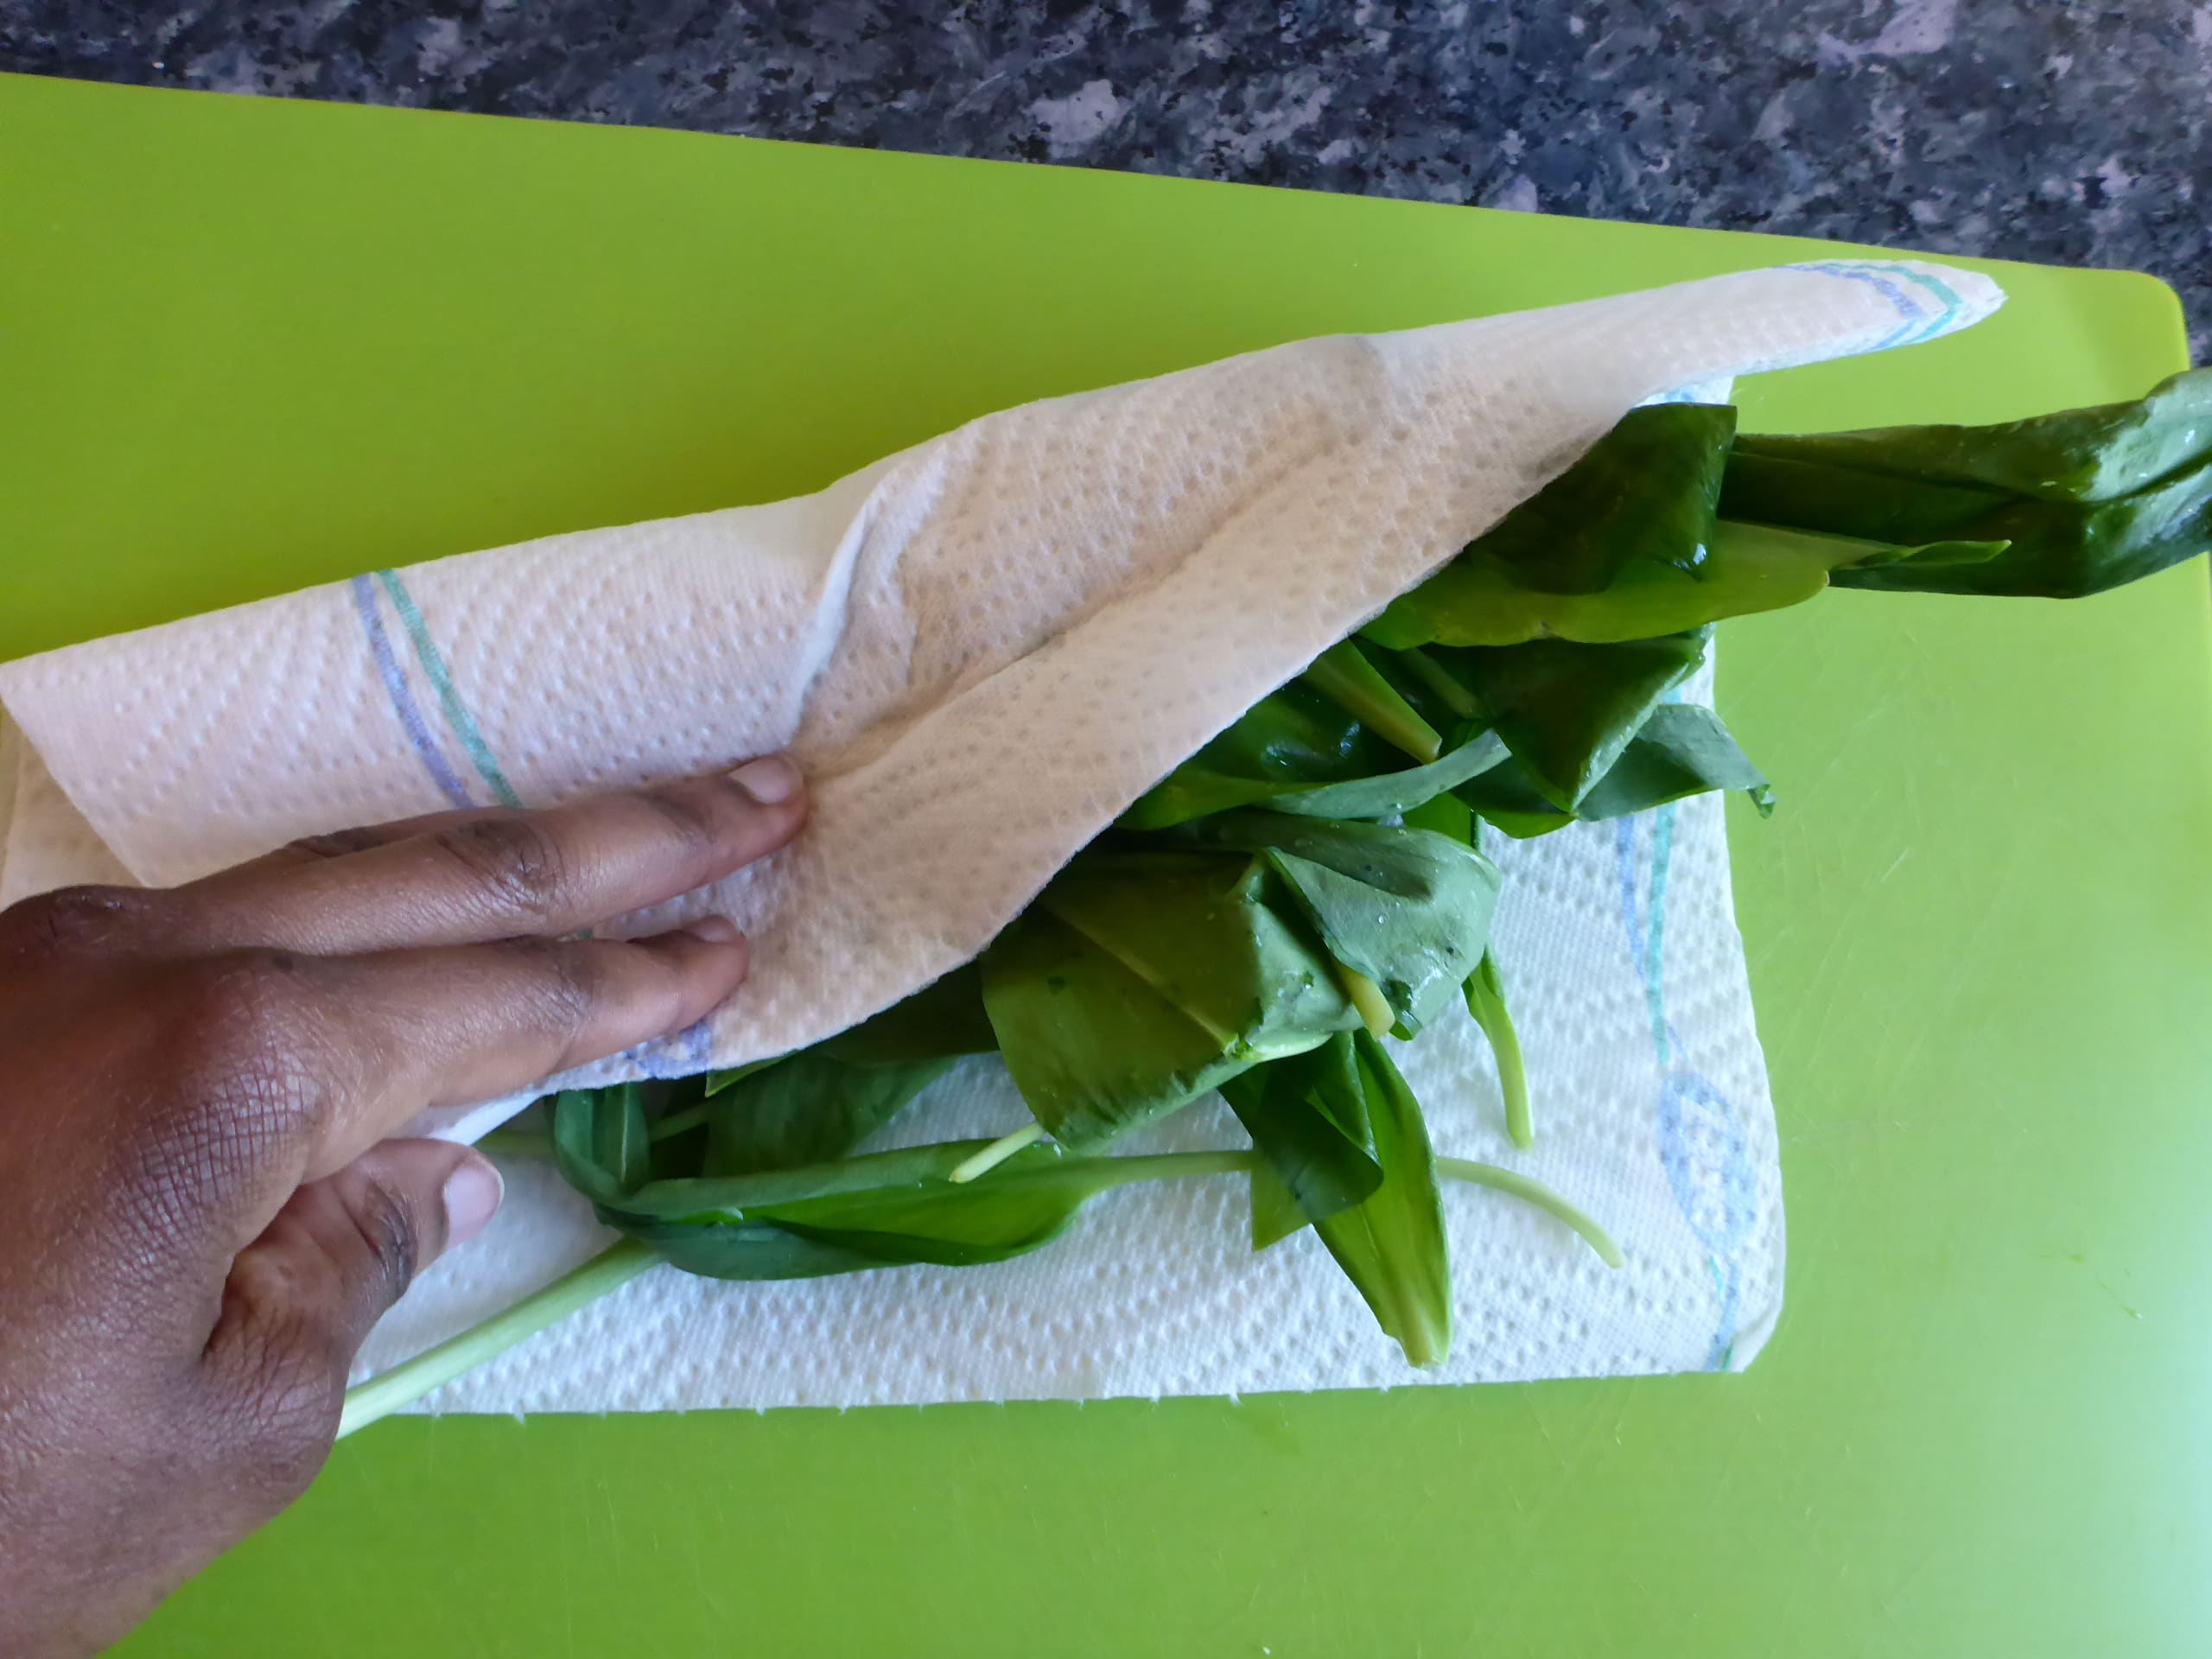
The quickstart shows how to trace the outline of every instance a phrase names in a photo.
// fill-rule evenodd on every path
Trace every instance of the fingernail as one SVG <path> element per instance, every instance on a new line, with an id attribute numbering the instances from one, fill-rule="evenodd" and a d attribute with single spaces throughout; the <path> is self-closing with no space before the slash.
<path id="1" fill-rule="evenodd" d="M 462 1162 L 449 1176 L 442 1192 L 447 1225 L 447 1249 L 451 1249 L 467 1243 L 483 1230 L 499 1208 L 503 1196 L 504 1180 L 494 1166 L 480 1156 L 473 1156 Z"/>
<path id="2" fill-rule="evenodd" d="M 735 769 L 730 775 L 732 781 L 759 804 L 769 806 L 782 804 L 798 793 L 803 786 L 802 776 L 792 762 L 780 754 L 753 760 Z"/>
<path id="3" fill-rule="evenodd" d="M 725 944 L 735 942 L 742 937 L 741 930 L 727 918 L 711 914 L 690 923 L 677 931 L 691 937 L 711 944 Z"/>

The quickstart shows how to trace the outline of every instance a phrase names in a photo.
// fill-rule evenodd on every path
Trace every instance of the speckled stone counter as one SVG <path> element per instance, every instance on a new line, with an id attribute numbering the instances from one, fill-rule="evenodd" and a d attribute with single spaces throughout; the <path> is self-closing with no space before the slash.
<path id="1" fill-rule="evenodd" d="M 908 8 L 857 0 L 724 5 L 673 0 L 424 6 L 324 0 L 294 6 L 188 0 L 170 7 L 0 0 L 0 68 L 140 83 L 736 132 L 815 142 L 1079 164 L 1694 226 L 1762 229 L 1926 249 L 2149 270 L 2181 290 L 2200 362 L 2212 345 L 2212 3 L 2161 0 L 2101 4 L 2027 0 L 1804 0 L 1785 22 L 1770 8 L 1675 0 L 1593 0 L 1580 5 L 1279 3 L 988 3 Z"/>

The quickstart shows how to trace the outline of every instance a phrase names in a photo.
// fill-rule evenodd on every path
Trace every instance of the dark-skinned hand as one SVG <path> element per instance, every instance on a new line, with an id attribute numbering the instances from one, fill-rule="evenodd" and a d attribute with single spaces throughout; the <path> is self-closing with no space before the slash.
<path id="1" fill-rule="evenodd" d="M 368 1331 L 423 1267 L 482 1229 L 499 1202 L 500 1178 L 480 1154 L 442 1141 L 388 1138 L 423 1110 L 523 1091 L 551 1074 L 688 1027 L 730 995 L 747 971 L 746 942 L 721 918 L 626 944 L 570 935 L 697 887 L 781 848 L 805 818 L 805 794 L 790 763 L 770 758 L 736 772 L 537 812 L 463 812 L 321 836 L 177 889 L 64 889 L 0 912 L 0 1654 L 78 1654 L 116 1640 L 174 1587 L 303 1492 L 331 1448 L 349 1365 Z"/>

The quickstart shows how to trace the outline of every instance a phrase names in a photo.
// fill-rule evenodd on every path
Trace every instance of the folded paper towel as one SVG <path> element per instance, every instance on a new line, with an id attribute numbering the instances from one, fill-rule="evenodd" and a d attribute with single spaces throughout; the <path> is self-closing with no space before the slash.
<path id="1" fill-rule="evenodd" d="M 1249 1247 L 1245 1181 L 1227 1176 L 1129 1187 L 1097 1199 L 1061 1240 L 1005 1264 L 955 1269 L 921 1267 L 796 1283 L 729 1285 L 661 1268 L 436 1394 L 426 1406 L 445 1411 L 664 1409 L 1242 1393 L 1742 1367 L 1763 1345 L 1781 1306 L 1784 1236 L 1774 1122 L 1729 895 L 1721 802 L 1707 796 L 1631 821 L 1573 828 L 1531 842 L 1487 842 L 1506 876 L 1495 928 L 1535 1088 L 1539 1134 L 1532 1153 L 1509 1146 L 1489 1047 L 1459 1006 L 1395 1053 L 1421 1102 L 1439 1152 L 1519 1167 L 1586 1205 L 1622 1244 L 1625 1266 L 1611 1272 L 1559 1223 L 1501 1194 L 1446 1183 L 1457 1333 L 1451 1358 L 1435 1372 L 1413 1371 L 1310 1230 L 1255 1256 Z M 542 1160 L 508 1160 L 509 1202 L 481 1241 L 436 1264 L 378 1329 L 360 1361 L 366 1376 L 499 1310 L 613 1238 Z M 1023 1122 L 1025 1109 L 995 1059 L 970 1060 L 909 1109 L 885 1145 L 999 1134 Z M 1128 1142 L 1128 1150 L 1179 1150 L 1246 1143 L 1226 1109 L 1209 1102 Z"/>
<path id="2" fill-rule="evenodd" d="M 1070 855 L 1177 760 L 1555 474 L 1632 405 L 1743 373 L 1930 338 L 1986 315 L 2001 298 L 1986 279 L 1931 264 L 1833 263 L 1772 269 L 1587 303 L 1386 335 L 1303 341 L 1180 373 L 997 413 L 798 500 L 554 538 L 386 573 L 0 667 L 1 900 L 73 880 L 183 880 L 306 834 L 467 802 L 548 802 L 791 747 L 813 779 L 816 820 L 792 849 L 709 892 L 628 922 L 638 931 L 713 908 L 754 936 L 753 982 L 700 1030 L 592 1070 L 592 1077 L 677 1073 L 776 1054 L 843 1028 L 975 954 Z M 1447 1377 L 1670 1368 L 1747 1358 L 1779 1299 L 1779 1180 L 1712 802 L 1615 831 L 1580 830 L 1514 852 L 1503 926 L 1548 1115 L 1535 1165 L 1668 1266 L 1610 1312 L 1536 1221 L 1471 1194 L 1453 1198 L 1466 1336 Z M 876 1274 L 833 1285 L 715 1287 L 656 1274 L 456 1391 L 479 1406 L 908 1399 L 1315 1386 L 1381 1380 L 1394 1362 L 1350 1295 L 1311 1285 L 1294 1247 L 1222 1266 L 1213 1288 L 1179 1298 L 1173 1287 L 1243 1243 L 1219 1182 L 1120 1196 L 1075 1238 L 1031 1261 L 966 1274 Z M 482 1395 L 540 1351 L 572 1348 L 614 1317 L 650 1331 L 649 1306 L 724 1310 L 654 1351 L 662 1394 L 631 1395 L 582 1355 L 542 1394 Z M 1416 1052 L 1414 1074 L 1448 1151 L 1478 1151 L 1450 1127 L 1484 1062 L 1446 1027 Z M 1542 980 L 1539 969 L 1599 893 L 1636 974 L 1606 990 L 1597 957 Z M 1484 1338 L 1516 1252 L 1541 1281 L 1518 1358 Z M 1642 1008 L 1649 1088 L 1601 1062 L 1603 1008 Z M 981 1066 L 941 1109 L 1008 1127 L 1018 1112 Z M 1639 1185 L 1671 1204 L 1682 1236 L 1669 1247 L 1628 1225 Z M 1156 1260 L 1168 1211 L 1195 1217 L 1172 1263 Z M 511 1102 L 424 1126 L 473 1135 Z M 1681 868 L 1662 895 L 1661 840 Z"/>

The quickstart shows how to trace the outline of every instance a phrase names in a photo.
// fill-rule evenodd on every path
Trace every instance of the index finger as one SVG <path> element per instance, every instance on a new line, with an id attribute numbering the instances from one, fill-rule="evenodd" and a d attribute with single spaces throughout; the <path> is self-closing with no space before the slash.
<path id="1" fill-rule="evenodd" d="M 168 930 L 170 944 L 204 951 L 266 947 L 327 956 L 569 933 L 709 884 L 784 846 L 804 823 L 809 808 L 802 779 L 789 760 L 769 756 L 732 772 L 613 794 L 549 810 L 472 811 L 304 843 L 289 856 L 261 860 L 174 890 Z"/>

